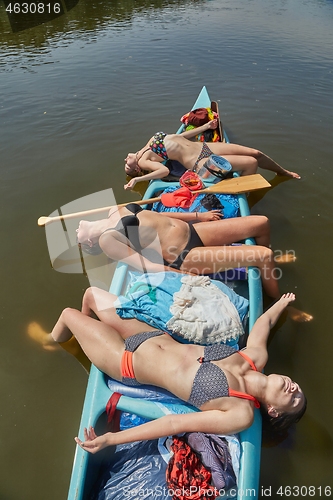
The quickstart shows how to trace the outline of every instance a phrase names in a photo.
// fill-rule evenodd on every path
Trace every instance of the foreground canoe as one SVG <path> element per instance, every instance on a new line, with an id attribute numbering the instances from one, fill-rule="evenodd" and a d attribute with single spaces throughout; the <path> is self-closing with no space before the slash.
<path id="1" fill-rule="evenodd" d="M 232 497 L 241 500 L 245 498 L 258 499 L 260 463 L 261 435 L 261 420 L 259 410 L 255 410 L 255 417 L 254 422 L 250 428 L 240 433 L 241 453 L 239 479 L 236 497 L 233 493 Z M 104 432 L 106 423 L 105 406 L 112 393 L 109 389 L 106 382 L 106 376 L 94 366 L 92 366 L 88 382 L 79 431 L 79 437 L 83 438 L 83 427 L 95 426 L 98 432 Z M 93 486 L 100 467 L 103 454 L 91 455 L 77 446 L 75 454 L 69 491 L 67 500 L 86 500 Z M 248 288 L 247 292 L 249 300 L 249 330 L 262 312 L 262 290 L 260 277 L 256 268 L 249 268 L 247 282 Z M 164 415 L 155 403 L 125 396 L 121 396 L 117 405 L 117 409 L 148 418 L 157 418 Z M 110 292 L 119 295 L 123 293 L 128 282 L 128 266 L 120 262 L 117 267 L 111 283 Z M 149 185 L 144 197 L 146 199 L 152 198 L 168 186 L 178 184 L 161 181 L 153 181 Z M 203 107 L 210 107 L 211 103 L 207 90 L 203 87 L 192 109 Z M 248 203 L 245 194 L 238 195 L 241 216 L 245 216 L 250 214 Z M 228 142 L 228 138 L 221 126 L 223 140 Z M 248 239 L 245 244 L 255 244 L 254 240 Z M 183 131 L 181 126 L 178 132 Z"/>

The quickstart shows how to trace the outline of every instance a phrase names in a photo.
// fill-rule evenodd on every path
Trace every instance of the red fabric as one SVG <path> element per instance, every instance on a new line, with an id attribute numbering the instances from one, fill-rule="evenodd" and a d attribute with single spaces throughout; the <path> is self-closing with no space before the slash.
<path id="1" fill-rule="evenodd" d="M 194 126 L 198 127 L 208 122 L 209 121 L 208 112 L 206 108 L 197 108 L 189 113 L 188 118 L 188 124 L 194 125 Z"/>
<path id="2" fill-rule="evenodd" d="M 106 406 L 107 419 L 108 429 L 111 431 L 115 432 L 119 430 L 120 412 L 119 410 L 116 410 L 116 407 L 121 395 L 120 393 L 114 392 L 109 399 Z"/>
<path id="3" fill-rule="evenodd" d="M 187 187 L 182 187 L 170 193 L 165 193 L 161 195 L 161 201 L 164 206 L 169 207 L 179 207 L 186 208 L 190 207 L 197 194 L 193 194 Z"/>
<path id="4" fill-rule="evenodd" d="M 192 191 L 200 190 L 205 187 L 200 177 L 194 172 L 190 171 L 186 171 L 181 177 L 179 181 L 182 187 L 174 191 L 169 193 L 165 193 L 161 195 L 161 201 L 164 206 L 169 207 L 176 207 L 189 208 L 193 202 L 196 197 L 198 193 L 192 193 Z"/>
<path id="5" fill-rule="evenodd" d="M 179 182 L 182 187 L 186 187 L 190 190 L 192 191 L 196 191 L 201 189 L 205 187 L 203 183 L 201 178 L 195 172 L 187 170 L 181 177 L 179 181 Z"/>
<path id="6" fill-rule="evenodd" d="M 209 498 L 214 500 L 218 495 L 218 491 L 210 484 L 211 478 L 211 474 L 204 466 L 194 451 L 192 450 L 183 437 L 174 436 L 171 447 L 174 454 L 170 459 L 166 473 L 166 479 L 168 488 L 170 493 L 174 493 L 172 497 L 175 500 L 197 500 Z"/>

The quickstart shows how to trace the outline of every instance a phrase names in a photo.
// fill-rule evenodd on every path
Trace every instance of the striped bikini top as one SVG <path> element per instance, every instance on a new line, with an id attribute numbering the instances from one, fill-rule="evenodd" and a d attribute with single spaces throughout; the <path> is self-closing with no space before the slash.
<path id="1" fill-rule="evenodd" d="M 198 408 L 208 401 L 222 397 L 236 397 L 253 401 L 256 408 L 260 408 L 260 404 L 254 396 L 238 391 L 229 388 L 227 378 L 223 370 L 211 362 L 224 359 L 235 353 L 237 353 L 247 360 L 253 370 L 258 371 L 252 360 L 242 351 L 238 351 L 231 347 L 223 344 L 213 344 L 215 345 L 205 346 L 204 352 L 204 356 L 198 359 L 200 366 L 194 378 L 193 384 L 190 397 L 188 403 Z"/>

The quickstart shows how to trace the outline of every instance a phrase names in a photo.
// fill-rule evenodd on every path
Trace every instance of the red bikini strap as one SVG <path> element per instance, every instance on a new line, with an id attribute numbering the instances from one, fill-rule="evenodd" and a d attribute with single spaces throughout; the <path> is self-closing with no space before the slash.
<path id="1" fill-rule="evenodd" d="M 229 396 L 232 397 L 236 397 L 253 401 L 256 408 L 260 408 L 260 404 L 258 400 L 253 396 L 242 392 L 231 389 L 229 389 Z"/>
<path id="2" fill-rule="evenodd" d="M 258 371 L 254 363 L 251 358 L 242 351 L 237 351 L 238 353 L 239 354 L 249 363 L 251 367 L 254 371 Z"/>

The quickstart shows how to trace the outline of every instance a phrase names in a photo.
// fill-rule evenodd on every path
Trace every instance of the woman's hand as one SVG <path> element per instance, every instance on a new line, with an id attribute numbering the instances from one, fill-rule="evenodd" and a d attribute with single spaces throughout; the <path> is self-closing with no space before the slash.
<path id="1" fill-rule="evenodd" d="M 139 178 L 135 177 L 131 179 L 130 180 L 127 184 L 124 185 L 124 189 L 127 190 L 129 190 L 133 189 L 137 182 L 138 182 Z"/>
<path id="2" fill-rule="evenodd" d="M 196 219 L 201 222 L 212 221 L 214 221 L 219 220 L 223 218 L 223 213 L 220 211 L 222 210 L 210 210 L 212 211 L 202 212 L 198 212 L 196 213 L 197 215 Z"/>
<path id="3" fill-rule="evenodd" d="M 77 436 L 75 439 L 76 443 L 84 450 L 94 454 L 108 446 L 110 446 L 113 444 L 111 438 L 113 433 L 107 433 L 100 436 L 97 436 L 93 427 L 90 427 L 89 430 L 85 428 L 84 433 L 85 442 L 81 441 Z"/>
<path id="4" fill-rule="evenodd" d="M 213 129 L 213 130 L 217 128 L 218 126 L 218 120 L 216 119 L 212 119 L 214 120 L 211 120 L 207 123 L 208 127 L 207 129 Z"/>

